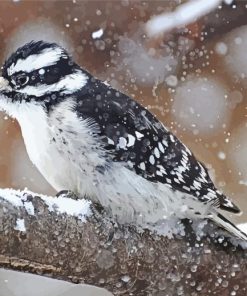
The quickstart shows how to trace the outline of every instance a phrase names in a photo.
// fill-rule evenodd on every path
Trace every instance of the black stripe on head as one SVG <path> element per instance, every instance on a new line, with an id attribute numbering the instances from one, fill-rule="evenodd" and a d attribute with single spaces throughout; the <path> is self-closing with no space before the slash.
<path id="1" fill-rule="evenodd" d="M 43 104 L 44 110 L 48 113 L 51 109 L 52 108 L 65 99 L 66 99 L 66 95 L 64 94 L 60 94 L 59 92 L 55 92 L 51 93 L 38 97 L 34 96 L 30 96 L 24 93 L 22 93 L 14 91 L 6 91 L 1 93 L 2 95 L 6 97 L 13 103 L 13 102 L 22 103 L 23 101 L 27 103 L 32 102 L 39 102 Z"/>
<path id="2" fill-rule="evenodd" d="M 49 85 L 56 83 L 61 79 L 67 75 L 71 74 L 79 67 L 69 59 L 61 58 L 60 59 L 60 60 L 56 62 L 56 64 L 48 66 L 49 67 L 43 67 L 42 69 L 38 69 L 33 71 L 29 73 L 25 73 L 29 78 L 28 85 L 33 86 L 37 86 L 42 84 Z M 14 79 L 24 72 L 19 72 L 12 75 L 12 79 Z M 23 85 L 18 88 L 19 89 L 25 88 L 26 86 L 27 85 Z M 10 80 L 10 83 L 13 88 L 14 86 Z"/>
<path id="3" fill-rule="evenodd" d="M 41 53 L 44 49 L 53 48 L 59 47 L 58 46 L 58 45 L 54 43 L 50 43 L 42 41 L 32 41 L 19 48 L 4 62 L 3 69 L 2 73 L 3 77 L 7 78 L 8 76 L 7 70 L 12 64 L 16 64 L 16 62 L 20 59 L 25 60 L 28 56 Z"/>

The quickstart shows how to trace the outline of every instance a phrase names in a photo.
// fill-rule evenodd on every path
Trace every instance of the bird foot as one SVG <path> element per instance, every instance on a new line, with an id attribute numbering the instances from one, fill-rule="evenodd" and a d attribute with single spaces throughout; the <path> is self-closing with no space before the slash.
<path id="1" fill-rule="evenodd" d="M 69 198 L 76 200 L 77 200 L 79 199 L 77 195 L 73 192 L 69 190 L 63 190 L 59 191 L 57 194 L 56 192 L 56 197 L 62 197 L 60 196 L 64 195 Z"/>

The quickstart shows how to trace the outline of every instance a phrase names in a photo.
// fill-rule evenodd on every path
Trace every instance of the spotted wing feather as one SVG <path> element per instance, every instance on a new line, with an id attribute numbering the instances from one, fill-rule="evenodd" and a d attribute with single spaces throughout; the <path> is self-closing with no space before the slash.
<path id="1" fill-rule="evenodd" d="M 158 182 L 165 183 L 173 189 L 190 194 L 202 202 L 206 203 L 210 203 L 214 206 L 231 212 L 238 213 L 239 209 L 226 197 L 216 189 L 206 169 L 202 163 L 198 162 L 188 148 L 184 145 L 172 134 L 147 110 L 135 101 L 127 96 L 111 88 L 100 81 L 92 79 L 88 84 L 78 95 L 78 113 L 93 119 L 99 126 L 102 143 L 109 152 L 110 158 L 117 162 L 122 162 L 130 169 L 134 169 L 137 174 L 153 182 Z"/>

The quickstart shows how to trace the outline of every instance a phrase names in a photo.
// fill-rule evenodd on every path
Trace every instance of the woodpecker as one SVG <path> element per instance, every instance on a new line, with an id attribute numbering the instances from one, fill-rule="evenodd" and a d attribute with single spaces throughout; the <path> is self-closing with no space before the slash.
<path id="1" fill-rule="evenodd" d="M 31 41 L 18 49 L 4 63 L 0 80 L 0 108 L 19 122 L 27 151 L 32 162 L 52 186 L 58 191 L 69 190 L 81 197 L 86 197 L 99 204 L 112 216 L 122 223 L 134 223 L 148 228 L 161 221 L 171 218 L 184 219 L 210 219 L 227 231 L 240 239 L 247 240 L 247 235 L 225 217 L 226 213 L 239 213 L 240 211 L 235 204 L 215 187 L 206 168 L 178 138 L 174 135 L 149 111 L 135 100 L 96 78 L 73 61 L 70 55 L 59 45 L 42 41 Z"/>

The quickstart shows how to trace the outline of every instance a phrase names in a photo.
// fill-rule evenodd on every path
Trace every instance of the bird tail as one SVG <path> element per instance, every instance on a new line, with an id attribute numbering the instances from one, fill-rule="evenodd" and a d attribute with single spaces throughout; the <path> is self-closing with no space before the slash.
<path id="1" fill-rule="evenodd" d="M 221 214 L 216 212 L 211 219 L 212 220 L 218 224 L 221 227 L 228 232 L 236 237 L 245 241 L 247 241 L 247 234 L 242 231 L 235 225 Z"/>

